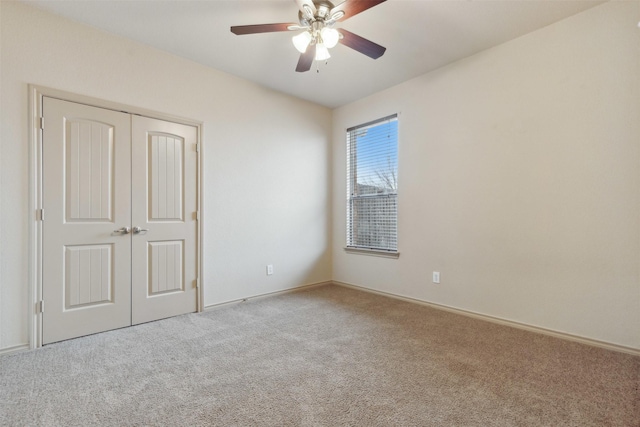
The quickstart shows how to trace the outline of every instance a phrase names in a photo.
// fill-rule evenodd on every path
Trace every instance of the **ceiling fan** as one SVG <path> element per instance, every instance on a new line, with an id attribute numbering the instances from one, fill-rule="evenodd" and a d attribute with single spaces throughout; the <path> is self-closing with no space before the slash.
<path id="1" fill-rule="evenodd" d="M 314 60 L 327 60 L 330 56 L 328 49 L 333 47 L 340 43 L 374 59 L 378 58 L 384 54 L 386 48 L 348 31 L 343 29 L 334 29 L 333 25 L 382 3 L 387 0 L 347 0 L 336 6 L 326 0 L 294 0 L 299 9 L 298 18 L 300 24 L 290 23 L 262 24 L 254 25 L 232 26 L 230 31 L 237 35 L 241 35 L 272 32 L 304 30 L 293 38 L 293 44 L 301 54 L 296 69 L 297 73 L 309 71 Z"/>

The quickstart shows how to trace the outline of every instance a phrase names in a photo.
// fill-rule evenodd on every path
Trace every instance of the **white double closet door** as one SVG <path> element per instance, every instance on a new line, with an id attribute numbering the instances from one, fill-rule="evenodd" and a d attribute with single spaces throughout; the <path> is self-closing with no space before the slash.
<path id="1" fill-rule="evenodd" d="M 197 128 L 189 126 L 45 97 L 43 101 L 43 218 L 42 291 L 43 299 L 42 336 L 44 344 L 196 311 L 197 307 L 197 151 Z"/>

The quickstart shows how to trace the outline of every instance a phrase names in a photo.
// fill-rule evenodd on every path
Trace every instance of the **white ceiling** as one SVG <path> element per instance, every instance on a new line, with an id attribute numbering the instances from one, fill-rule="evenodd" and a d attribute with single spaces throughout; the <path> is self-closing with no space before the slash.
<path id="1" fill-rule="evenodd" d="M 343 105 L 478 52 L 505 42 L 602 3 L 594 0 L 390 0 L 336 25 L 369 39 L 388 48 L 385 55 L 375 61 L 340 44 L 331 50 L 332 57 L 327 64 L 320 64 L 307 73 L 295 73 L 298 54 L 291 42 L 292 32 L 271 33 L 237 36 L 230 32 L 229 26 L 269 23 L 297 22 L 297 6 L 293 0 L 210 0 L 206 1 L 180 0 L 123 0 L 29 0 L 28 3 L 62 16 L 120 35 L 291 95 L 333 108 Z"/>

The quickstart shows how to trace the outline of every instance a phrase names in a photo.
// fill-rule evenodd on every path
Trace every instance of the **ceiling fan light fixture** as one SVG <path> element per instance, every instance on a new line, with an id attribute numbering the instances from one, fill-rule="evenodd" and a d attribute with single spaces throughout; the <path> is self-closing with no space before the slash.
<path id="1" fill-rule="evenodd" d="M 387 0 L 343 0 L 338 6 L 334 6 L 333 0 L 293 0 L 298 6 L 298 23 L 281 23 L 232 26 L 230 29 L 233 34 L 240 35 L 289 31 L 301 31 L 292 38 L 292 43 L 300 54 L 295 72 L 306 72 L 310 70 L 314 61 L 326 61 L 331 57 L 329 50 L 339 43 L 371 58 L 376 59 L 382 56 L 386 50 L 386 48 L 342 28 L 338 31 L 332 28 L 339 20 L 346 20 L 386 1 Z"/>
<path id="2" fill-rule="evenodd" d="M 323 43 L 320 43 L 316 45 L 316 51 L 315 60 L 319 61 L 323 61 L 328 59 L 331 57 L 327 48 Z"/>
<path id="3" fill-rule="evenodd" d="M 339 40 L 340 36 L 339 32 L 335 29 L 326 27 L 324 27 L 321 32 L 321 36 L 324 44 L 327 48 L 332 48 L 336 46 Z"/>
<path id="4" fill-rule="evenodd" d="M 292 41 L 296 49 L 301 53 L 305 52 L 312 39 L 312 35 L 307 30 L 297 35 L 292 38 Z"/>

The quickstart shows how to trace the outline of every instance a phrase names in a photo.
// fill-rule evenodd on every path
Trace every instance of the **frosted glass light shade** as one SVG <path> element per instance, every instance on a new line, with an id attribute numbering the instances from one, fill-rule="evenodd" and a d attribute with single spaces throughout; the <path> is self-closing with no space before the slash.
<path id="1" fill-rule="evenodd" d="M 324 44 L 327 48 L 332 48 L 336 46 L 339 40 L 339 32 L 332 28 L 324 27 L 321 32 L 321 36 Z"/>
<path id="2" fill-rule="evenodd" d="M 315 60 L 321 61 L 326 60 L 330 58 L 330 56 L 329 52 L 327 48 L 324 44 L 321 43 L 316 45 L 316 51 Z"/>
<path id="3" fill-rule="evenodd" d="M 304 53 L 312 39 L 312 38 L 311 34 L 307 31 L 305 31 L 297 35 L 292 38 L 292 41 L 295 47 L 300 53 Z"/>

